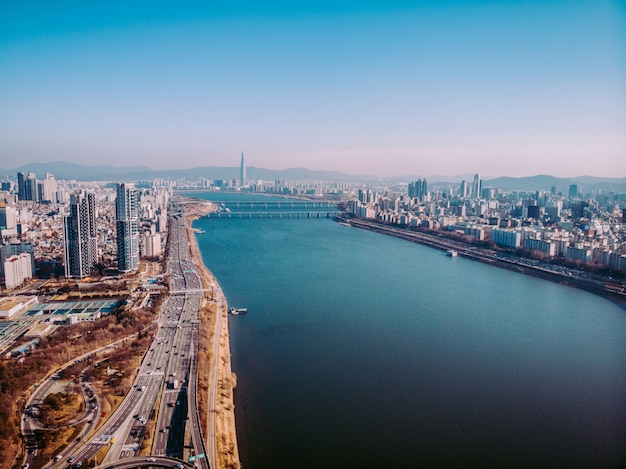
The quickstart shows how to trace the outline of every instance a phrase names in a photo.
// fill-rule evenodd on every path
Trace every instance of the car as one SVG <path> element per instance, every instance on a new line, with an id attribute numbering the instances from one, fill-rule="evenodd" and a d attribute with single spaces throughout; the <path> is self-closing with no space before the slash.
<path id="1" fill-rule="evenodd" d="M 68 463 L 72 463 L 74 461 L 74 457 L 70 457 L 68 460 Z"/>
<path id="2" fill-rule="evenodd" d="M 183 469 L 184 465 L 183 467 L 183 464 L 179 463 L 175 465 L 175 468 L 178 469 Z"/>
<path id="3" fill-rule="evenodd" d="M 153 462 L 157 460 L 153 457 L 148 457 L 146 460 L 146 461 L 151 462 Z"/>

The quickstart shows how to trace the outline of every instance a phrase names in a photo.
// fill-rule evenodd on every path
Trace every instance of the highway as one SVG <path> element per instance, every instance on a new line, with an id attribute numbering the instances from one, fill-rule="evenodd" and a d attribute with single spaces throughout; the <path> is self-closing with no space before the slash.
<path id="1" fill-rule="evenodd" d="M 117 409 L 97 432 L 70 445 L 63 453 L 63 457 L 50 463 L 52 468 L 79 467 L 95 457 L 104 446 L 108 448 L 105 457 L 97 465 L 123 467 L 124 461 L 134 461 L 135 465 L 161 465 L 170 468 L 183 462 L 183 456 L 194 461 L 194 466 L 203 469 L 209 469 L 209 459 L 206 451 L 196 404 L 197 366 L 199 312 L 205 294 L 200 275 L 192 261 L 184 221 L 181 215 L 170 216 L 168 266 L 170 290 L 178 293 L 169 296 L 159 313 L 157 334 L 142 361 L 131 389 Z M 137 464 L 137 457 L 149 430 L 152 441 L 150 455 L 163 463 Z"/>
<path id="2" fill-rule="evenodd" d="M 186 229 L 182 216 L 176 215 L 171 218 L 170 234 L 170 261 L 168 267 L 170 274 L 170 289 L 174 291 L 197 290 L 194 292 L 179 294 L 171 298 L 183 298 L 185 303 L 177 329 L 179 340 L 176 344 L 178 351 L 178 355 L 174 355 L 173 365 L 169 370 L 171 383 L 175 377 L 171 375 L 177 364 L 178 376 L 185 376 L 184 385 L 187 391 L 182 398 L 176 401 L 170 400 L 175 403 L 169 408 L 172 414 L 171 425 L 178 425 L 179 421 L 174 417 L 183 415 L 187 417 L 188 429 L 193 450 L 191 456 L 199 468 L 209 469 L 209 462 L 201 429 L 196 396 L 198 365 L 197 357 L 199 336 L 197 326 L 199 322 L 199 312 L 204 292 L 198 291 L 203 289 L 202 281 L 195 266 L 192 261 Z M 159 422 L 160 428 L 164 428 L 163 423 Z M 216 382 L 211 382 L 212 388 Z"/>

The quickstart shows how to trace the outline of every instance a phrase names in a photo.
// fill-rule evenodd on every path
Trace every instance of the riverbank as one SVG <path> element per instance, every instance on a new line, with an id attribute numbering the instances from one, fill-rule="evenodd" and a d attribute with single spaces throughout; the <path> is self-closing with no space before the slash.
<path id="1" fill-rule="evenodd" d="M 457 252 L 458 256 L 465 257 L 491 265 L 581 289 L 604 297 L 626 309 L 626 291 L 620 284 L 613 282 L 608 279 L 600 280 L 582 276 L 580 272 L 571 269 L 551 270 L 541 263 L 534 265 L 526 263 L 521 259 L 499 256 L 497 252 L 481 248 L 433 234 L 411 231 L 398 227 L 391 226 L 368 220 L 339 216 L 336 220 L 351 226 L 392 236 L 445 251 L 453 250 Z"/>
<path id="2" fill-rule="evenodd" d="M 214 438 L 214 444 L 207 443 L 207 448 L 215 447 L 215 469 L 225 468 L 236 469 L 241 468 L 237 442 L 233 393 L 237 378 L 232 374 L 228 325 L 228 307 L 220 287 L 213 275 L 205 265 L 198 247 L 195 232 L 191 225 L 193 221 L 214 211 L 215 207 L 209 202 L 189 197 L 181 198 L 179 204 L 183 206 L 183 211 L 192 259 L 201 277 L 204 289 L 210 290 L 201 309 L 201 321 L 207 323 L 210 327 L 204 328 L 206 335 L 201 334 L 201 340 L 205 341 L 201 348 L 206 349 L 206 353 L 199 353 L 199 374 L 209 374 L 209 376 L 203 376 L 199 383 L 208 383 L 208 386 L 197 390 L 204 395 L 199 401 L 199 411 L 204 418 L 200 419 L 204 424 L 203 432 L 205 439 Z M 213 376 L 209 371 L 217 367 L 216 383 L 211 382 Z M 215 386 L 215 400 L 211 399 L 209 387 Z"/>

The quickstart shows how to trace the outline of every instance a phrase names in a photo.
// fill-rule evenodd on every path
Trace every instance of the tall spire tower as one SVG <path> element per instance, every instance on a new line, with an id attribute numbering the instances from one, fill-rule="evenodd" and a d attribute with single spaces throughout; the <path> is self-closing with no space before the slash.
<path id="1" fill-rule="evenodd" d="M 243 150 L 241 154 L 240 173 L 240 185 L 241 187 L 245 186 L 246 176 L 246 171 L 244 155 Z"/>

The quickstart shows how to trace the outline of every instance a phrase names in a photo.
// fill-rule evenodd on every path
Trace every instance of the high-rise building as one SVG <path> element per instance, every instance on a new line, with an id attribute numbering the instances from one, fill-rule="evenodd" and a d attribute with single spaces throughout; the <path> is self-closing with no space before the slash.
<path id="1" fill-rule="evenodd" d="M 25 173 L 21 172 L 17 172 L 18 188 L 18 199 L 21 200 L 26 200 L 26 177 Z"/>
<path id="2" fill-rule="evenodd" d="M 472 188 L 472 197 L 479 197 L 481 196 L 482 188 L 482 182 L 478 173 L 477 172 L 474 176 Z"/>
<path id="3" fill-rule="evenodd" d="M 17 172 L 18 184 L 18 199 L 22 201 L 38 201 L 38 182 L 34 173 L 30 173 L 26 174 L 22 172 Z"/>
<path id="4" fill-rule="evenodd" d="M 576 184 L 571 184 L 569 187 L 569 191 L 568 193 L 570 198 L 574 198 L 578 197 L 579 193 L 579 186 Z"/>
<path id="5" fill-rule="evenodd" d="M 464 180 L 462 180 L 460 186 L 460 197 L 465 198 L 466 198 L 469 196 L 469 192 L 467 182 Z"/>
<path id="6" fill-rule="evenodd" d="M 246 176 L 246 170 L 244 156 L 243 150 L 241 155 L 240 172 L 240 185 L 241 187 L 245 186 Z"/>
<path id="7" fill-rule="evenodd" d="M 428 192 L 427 187 L 427 183 L 426 179 L 422 180 L 423 179 L 419 179 L 413 183 L 409 183 L 408 190 L 408 194 L 410 198 L 421 198 L 427 195 Z"/>
<path id="8" fill-rule="evenodd" d="M 35 270 L 34 260 L 33 256 L 34 254 L 33 247 L 32 243 L 28 242 L 11 242 L 11 243 L 0 245 L 0 274 L 4 274 L 3 268 L 5 260 L 9 257 L 26 253 L 30 254 L 31 264 L 31 271 Z"/>
<path id="9" fill-rule="evenodd" d="M 0 202 L 0 236 L 3 237 L 13 236 L 13 235 L 17 234 L 17 213 L 15 207 L 11 206 L 6 206 L 4 203 Z"/>
<path id="10" fill-rule="evenodd" d="M 64 219 L 63 227 L 65 271 L 66 277 L 84 277 L 89 275 L 97 261 L 97 240 L 95 198 L 94 193 L 82 192 L 70 196 L 69 214 Z"/>
<path id="11" fill-rule="evenodd" d="M 21 285 L 26 280 L 32 278 L 32 270 L 31 253 L 22 253 L 22 254 L 10 256 L 4 262 L 5 285 L 7 289 L 11 289 Z"/>
<path id="12" fill-rule="evenodd" d="M 41 193 L 39 197 L 40 201 L 45 201 L 55 203 L 57 200 L 57 183 L 53 175 L 49 173 L 46 173 L 46 177 L 41 183 Z"/>
<path id="13" fill-rule="evenodd" d="M 139 264 L 139 240 L 138 227 L 139 223 L 138 210 L 138 193 L 133 185 L 124 183 L 117 183 L 116 212 L 117 246 L 118 271 L 122 272 L 128 272 L 136 270 Z"/>
<path id="14" fill-rule="evenodd" d="M 158 234 L 147 234 L 143 236 L 142 251 L 142 255 L 146 257 L 158 257 L 162 254 L 161 241 L 161 236 Z"/>

